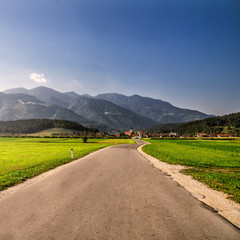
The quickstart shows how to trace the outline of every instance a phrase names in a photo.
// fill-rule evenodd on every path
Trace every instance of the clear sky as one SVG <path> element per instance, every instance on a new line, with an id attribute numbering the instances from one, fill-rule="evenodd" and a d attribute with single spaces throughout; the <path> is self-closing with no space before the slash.
<path id="1" fill-rule="evenodd" d="M 100 93 L 115 92 L 127 95 L 137 94 L 167 101 L 178 107 L 194 109 L 209 113 L 222 115 L 228 113 L 240 111 L 240 0 L 40 0 L 0 0 L 0 91 L 10 88 L 19 87 L 31 88 L 43 85 L 61 91 L 74 91 L 80 94 L 86 93 L 93 95 Z"/>

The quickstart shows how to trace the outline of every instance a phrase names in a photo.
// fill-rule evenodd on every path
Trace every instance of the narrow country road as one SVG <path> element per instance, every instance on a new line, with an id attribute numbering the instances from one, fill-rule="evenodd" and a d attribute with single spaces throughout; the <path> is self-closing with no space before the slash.
<path id="1" fill-rule="evenodd" d="M 216 239 L 229 240 L 240 239 L 240 233 L 238 229 L 195 199 L 185 190 L 155 168 L 135 150 L 139 145 L 119 145 L 98 151 L 74 162 L 45 177 L 40 178 L 31 184 L 28 184 L 4 197 L 0 197 L 0 240 L 22 239 L 27 240 L 44 239 L 49 240 L 53 239 L 62 240 L 80 239 L 129 240 L 153 239 L 158 240 L 179 240 Z"/>

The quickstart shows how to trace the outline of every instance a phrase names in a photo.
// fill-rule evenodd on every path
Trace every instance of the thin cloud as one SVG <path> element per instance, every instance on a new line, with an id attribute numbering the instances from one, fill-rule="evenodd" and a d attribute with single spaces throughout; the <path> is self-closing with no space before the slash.
<path id="1" fill-rule="evenodd" d="M 31 73 L 29 76 L 30 79 L 38 83 L 46 83 L 47 81 L 47 80 L 44 75 L 45 74 Z"/>

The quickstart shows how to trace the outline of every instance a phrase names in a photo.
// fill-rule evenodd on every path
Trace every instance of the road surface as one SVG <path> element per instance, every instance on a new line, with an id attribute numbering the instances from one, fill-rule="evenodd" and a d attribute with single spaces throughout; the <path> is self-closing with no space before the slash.
<path id="1" fill-rule="evenodd" d="M 27 240 L 48 239 L 66 240 L 77 239 L 132 240 L 151 239 L 149 240 L 214 239 L 230 240 L 240 239 L 240 233 L 238 229 L 194 198 L 185 190 L 176 184 L 168 177 L 155 168 L 135 150 L 140 145 L 118 145 L 98 151 L 61 168 L 45 177 L 40 178 L 0 199 L 0 240 L 22 239 Z"/>

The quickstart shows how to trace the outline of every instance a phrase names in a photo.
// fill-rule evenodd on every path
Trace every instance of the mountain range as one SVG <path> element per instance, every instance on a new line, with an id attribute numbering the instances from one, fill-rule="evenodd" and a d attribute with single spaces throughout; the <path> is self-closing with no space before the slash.
<path id="1" fill-rule="evenodd" d="M 74 121 L 88 127 L 97 128 L 101 131 L 124 131 L 129 129 L 140 130 L 157 124 L 170 123 L 185 122 L 207 118 L 212 116 L 200 112 L 195 110 L 184 109 L 178 108 L 165 101 L 137 95 L 127 96 L 121 94 L 113 93 L 100 94 L 93 97 L 86 94 L 80 95 L 74 92 L 68 92 L 62 93 L 50 88 L 41 86 L 30 90 L 23 88 L 19 88 L 9 89 L 0 94 L 0 120 L 5 121 L 9 120 L 30 119 L 58 119 Z"/>

